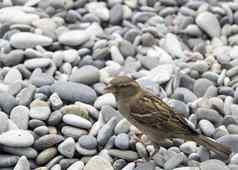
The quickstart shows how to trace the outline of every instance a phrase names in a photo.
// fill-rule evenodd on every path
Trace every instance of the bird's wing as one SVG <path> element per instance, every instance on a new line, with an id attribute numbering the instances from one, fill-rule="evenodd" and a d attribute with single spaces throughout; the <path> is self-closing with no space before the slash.
<path id="1" fill-rule="evenodd" d="M 132 104 L 130 106 L 131 113 L 131 117 L 137 121 L 141 123 L 150 125 L 151 127 L 155 127 L 159 129 L 162 128 L 168 131 L 172 131 L 176 134 L 197 134 L 197 133 L 191 126 L 182 114 L 178 114 L 174 111 L 164 102 L 158 97 L 150 94 L 145 93 L 145 95 Z"/>

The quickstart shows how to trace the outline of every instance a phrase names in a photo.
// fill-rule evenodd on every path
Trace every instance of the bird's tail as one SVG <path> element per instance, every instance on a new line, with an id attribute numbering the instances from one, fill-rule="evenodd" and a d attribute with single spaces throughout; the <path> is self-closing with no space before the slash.
<path id="1" fill-rule="evenodd" d="M 228 160 L 231 153 L 231 149 L 230 147 L 216 142 L 202 135 L 200 135 L 193 138 L 193 139 L 197 144 L 202 145 L 208 149 L 212 151 L 221 156 L 226 160 Z"/>

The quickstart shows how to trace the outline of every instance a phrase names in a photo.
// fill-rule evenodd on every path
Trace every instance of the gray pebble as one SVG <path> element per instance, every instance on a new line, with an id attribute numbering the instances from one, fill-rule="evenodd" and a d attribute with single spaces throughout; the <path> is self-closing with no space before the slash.
<path id="1" fill-rule="evenodd" d="M 128 121 L 127 119 L 123 119 L 119 121 L 115 127 L 114 132 L 116 134 L 125 133 L 129 132 L 130 126 L 131 125 Z"/>
<path id="2" fill-rule="evenodd" d="M 144 163 L 140 164 L 133 170 L 155 170 L 155 163 L 151 162 L 146 162 Z"/>
<path id="3" fill-rule="evenodd" d="M 135 49 L 131 43 L 128 41 L 124 40 L 120 42 L 119 45 L 119 49 L 121 53 L 124 57 L 132 56 L 132 58 L 135 54 Z"/>
<path id="4" fill-rule="evenodd" d="M 110 13 L 110 23 L 114 25 L 120 24 L 123 18 L 123 7 L 122 5 L 118 3 L 119 4 L 116 4 L 111 8 Z"/>
<path id="5" fill-rule="evenodd" d="M 225 135 L 217 139 L 217 142 L 224 144 L 231 147 L 232 151 L 232 152 L 237 153 L 238 153 L 237 140 L 238 142 L 238 135 L 234 135 L 236 134 L 232 135 Z"/>
<path id="6" fill-rule="evenodd" d="M 122 133 L 118 135 L 117 135 L 115 139 L 115 146 L 120 149 L 123 149 L 124 150 L 129 148 L 129 136 L 127 134 L 123 133 Z"/>
<path id="7" fill-rule="evenodd" d="M 30 69 L 34 69 L 40 67 L 40 68 L 44 68 L 48 67 L 51 63 L 51 60 L 48 58 L 35 58 L 31 59 L 25 60 L 24 64 L 26 68 Z"/>
<path id="8" fill-rule="evenodd" d="M 36 158 L 36 157 L 38 153 L 36 150 L 31 147 L 27 147 L 21 148 L 17 147 L 3 146 L 2 148 L 4 152 L 14 155 L 21 156 L 25 156 L 29 159 L 33 159 Z"/>
<path id="9" fill-rule="evenodd" d="M 76 150 L 80 155 L 87 156 L 91 156 L 96 154 L 97 152 L 97 150 L 95 149 L 88 149 L 82 147 L 82 145 L 81 147 L 79 143 L 76 143 L 75 147 L 76 145 Z"/>
<path id="10" fill-rule="evenodd" d="M 101 111 L 103 118 L 104 121 L 107 122 L 113 117 L 116 117 L 118 120 L 122 118 L 122 115 L 119 113 L 121 112 L 119 112 L 112 107 L 107 105 L 103 106 L 102 105 Z"/>
<path id="11" fill-rule="evenodd" d="M 70 101 L 71 102 L 80 101 L 86 103 L 93 103 L 96 98 L 96 93 L 93 89 L 88 86 L 79 83 L 69 82 L 59 82 L 61 81 L 54 83 L 51 87 L 51 91 L 54 92 L 56 92 L 62 100 Z"/>
<path id="12" fill-rule="evenodd" d="M 183 96 L 183 99 L 185 103 L 187 103 L 195 101 L 197 98 L 197 97 L 193 92 L 188 89 L 181 87 L 178 88 L 177 87 L 174 93 L 174 95 L 177 99 L 177 97 Z"/>
<path id="13" fill-rule="evenodd" d="M 199 97 L 203 96 L 204 95 L 206 91 L 209 86 L 213 85 L 213 82 L 207 79 L 205 79 L 201 78 L 201 79 L 196 80 L 194 84 L 193 89 L 194 93 Z"/>
<path id="14" fill-rule="evenodd" d="M 35 132 L 35 134 L 37 134 L 39 136 L 43 136 L 48 134 L 49 132 L 49 131 L 48 127 L 44 126 L 40 126 L 36 128 L 35 128 L 33 132 Z"/>
<path id="15" fill-rule="evenodd" d="M 106 159 L 100 156 L 95 156 L 91 158 L 87 163 L 84 168 L 84 170 L 93 170 L 99 168 L 97 169 L 113 170 L 113 168 L 110 162 Z"/>
<path id="16" fill-rule="evenodd" d="M 57 93 L 53 93 L 50 97 L 49 100 L 51 105 L 54 111 L 55 110 L 59 109 L 63 106 L 63 102 L 60 98 Z"/>
<path id="17" fill-rule="evenodd" d="M 48 124 L 54 126 L 58 125 L 61 121 L 63 116 L 62 112 L 58 110 L 57 110 L 53 112 L 52 112 L 49 117 L 47 121 Z"/>
<path id="18" fill-rule="evenodd" d="M 1 60 L 2 60 L 5 66 L 13 66 L 21 63 L 24 57 L 23 54 L 23 50 L 18 49 L 10 51 L 8 54 L 2 56 Z"/>
<path id="19" fill-rule="evenodd" d="M 168 105 L 169 103 L 169 107 L 170 105 L 175 111 L 179 113 L 183 113 L 188 116 L 189 112 L 189 108 L 188 107 L 184 102 L 177 100 L 171 99 L 173 100 L 169 100 Z"/>
<path id="20" fill-rule="evenodd" d="M 123 159 L 118 159 L 114 161 L 113 166 L 114 170 L 120 170 L 128 163 Z"/>
<path id="21" fill-rule="evenodd" d="M 128 161 L 133 161 L 137 159 L 138 159 L 138 154 L 136 152 L 129 150 L 124 150 L 126 151 L 114 149 L 109 149 L 108 151 L 109 155 L 113 156 L 114 157 L 120 158 Z"/>
<path id="22" fill-rule="evenodd" d="M 90 34 L 88 32 L 79 30 L 73 30 L 71 31 L 67 31 L 61 34 L 58 38 L 59 42 L 66 45 L 75 46 L 80 45 L 85 42 L 90 38 Z"/>
<path id="23" fill-rule="evenodd" d="M 68 126 L 64 126 L 61 131 L 64 136 L 67 137 L 72 137 L 76 140 L 81 136 L 86 135 L 88 133 L 87 130 L 74 127 Z"/>
<path id="24" fill-rule="evenodd" d="M 4 112 L 9 113 L 10 113 L 11 110 L 17 105 L 17 101 L 16 98 L 11 95 L 7 93 L 0 93 L 0 106 L 3 110 Z"/>
<path id="25" fill-rule="evenodd" d="M 72 164 L 72 165 L 67 168 L 67 170 L 83 170 L 84 166 L 84 163 L 81 161 L 76 161 L 76 162 Z"/>
<path id="26" fill-rule="evenodd" d="M 216 111 L 211 109 L 201 108 L 199 108 L 196 112 L 197 118 L 200 119 L 206 119 L 216 124 L 221 124 L 223 119 L 221 115 Z"/>
<path id="27" fill-rule="evenodd" d="M 2 133 L 7 131 L 8 129 L 8 117 L 4 112 L 0 112 L 0 134 L 2 134 Z"/>
<path id="28" fill-rule="evenodd" d="M 30 86 L 24 88 L 17 94 L 16 99 L 18 101 L 19 105 L 25 105 L 25 106 L 29 105 L 32 101 L 36 90 L 36 87 L 31 85 L 28 85 Z"/>
<path id="29" fill-rule="evenodd" d="M 187 141 L 189 142 L 186 142 L 181 145 L 180 146 L 180 150 L 185 153 L 189 154 L 194 153 L 197 151 L 197 147 L 195 142 L 191 141 Z"/>
<path id="30" fill-rule="evenodd" d="M 51 112 L 50 108 L 47 102 L 37 99 L 33 101 L 30 105 L 30 117 L 36 119 L 43 120 L 47 120 Z"/>
<path id="31" fill-rule="evenodd" d="M 17 162 L 19 158 L 18 156 L 9 155 L 5 154 L 0 154 L 0 167 L 2 168 L 6 167 L 10 167 L 14 166 Z"/>
<path id="32" fill-rule="evenodd" d="M 19 129 L 27 130 L 28 129 L 29 113 L 29 109 L 27 107 L 23 106 L 19 105 L 21 106 L 17 106 L 13 108 L 10 114 L 10 119 L 16 124 Z"/>
<path id="33" fill-rule="evenodd" d="M 73 138 L 71 137 L 70 137 L 66 139 L 60 144 L 59 143 L 58 150 L 63 156 L 64 156 L 68 158 L 72 158 L 74 156 L 75 148 L 75 142 Z"/>
<path id="34" fill-rule="evenodd" d="M 75 70 L 76 71 L 73 71 L 71 75 L 70 80 L 74 82 L 79 82 L 85 84 L 91 84 L 96 83 L 99 79 L 99 72 L 98 68 L 95 67 L 90 65 L 86 65 L 81 67 L 80 68 Z"/>
<path id="35" fill-rule="evenodd" d="M 63 116 L 63 120 L 66 124 L 81 128 L 86 129 L 90 129 L 92 127 L 92 123 L 86 119 L 77 115 L 71 114 L 67 114 Z"/>
<path id="36" fill-rule="evenodd" d="M 35 69 L 30 78 L 30 81 L 34 86 L 39 87 L 47 85 L 50 85 L 54 83 L 54 78 L 50 75 L 46 73 L 41 73 L 43 72 L 39 69 Z"/>
<path id="37" fill-rule="evenodd" d="M 208 120 L 203 119 L 199 121 L 199 126 L 203 133 L 207 136 L 212 136 L 215 132 L 215 128 L 213 124 Z"/>
<path id="38" fill-rule="evenodd" d="M 29 162 L 25 156 L 21 156 L 23 157 L 20 157 L 15 167 L 14 166 L 14 170 L 30 170 L 30 163 Z"/>
<path id="39" fill-rule="evenodd" d="M 4 78 L 4 83 L 11 84 L 13 83 L 22 81 L 22 75 L 19 70 L 15 68 L 11 68 L 7 73 L 5 77 Z"/>
<path id="40" fill-rule="evenodd" d="M 97 141 L 95 137 L 90 135 L 83 135 L 85 136 L 81 136 L 78 140 L 78 144 L 79 143 L 81 147 L 88 149 L 95 149 L 97 146 Z"/>
<path id="41" fill-rule="evenodd" d="M 48 134 L 50 135 L 45 135 L 37 139 L 34 144 L 34 148 L 38 150 L 43 150 L 47 148 L 51 147 L 63 141 L 64 139 L 61 135 L 53 134 Z"/>
<path id="42" fill-rule="evenodd" d="M 45 124 L 46 123 L 41 120 L 36 119 L 33 119 L 29 120 L 29 124 L 28 122 L 29 128 L 33 129 L 37 127 L 45 125 Z"/>
<path id="43" fill-rule="evenodd" d="M 47 163 L 53 158 L 57 155 L 57 149 L 53 147 L 46 149 L 39 153 L 36 159 L 37 166 L 38 165 L 43 165 Z"/>
<path id="44" fill-rule="evenodd" d="M 211 159 L 212 160 L 208 160 L 206 161 L 201 163 L 200 165 L 200 169 L 203 170 L 210 170 L 214 169 L 219 170 L 229 170 L 229 169 L 223 162 L 219 160 Z"/>
<path id="45" fill-rule="evenodd" d="M 103 107 L 104 106 L 111 106 L 115 107 L 116 105 L 116 100 L 114 95 L 110 93 L 105 93 L 107 94 L 104 94 L 99 97 L 95 100 L 94 107 L 99 109 Z"/>
<path id="46" fill-rule="evenodd" d="M 181 153 L 177 153 L 179 154 L 176 154 L 170 158 L 165 162 L 164 167 L 166 169 L 172 169 L 176 167 L 183 162 L 184 158 L 184 155 Z"/>

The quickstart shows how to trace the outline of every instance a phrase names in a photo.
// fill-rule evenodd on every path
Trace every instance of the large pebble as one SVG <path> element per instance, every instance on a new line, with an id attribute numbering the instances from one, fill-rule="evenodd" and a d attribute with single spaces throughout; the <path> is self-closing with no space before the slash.
<path id="1" fill-rule="evenodd" d="M 42 35 L 30 33 L 28 32 L 20 32 L 15 34 L 10 38 L 10 42 L 13 47 L 18 48 L 32 48 L 38 46 L 36 45 L 43 46 L 47 46 L 51 45 L 52 41 L 52 39 L 48 37 Z"/>
<path id="2" fill-rule="evenodd" d="M 216 124 L 221 124 L 223 119 L 223 117 L 216 111 L 212 109 L 203 108 L 199 108 L 196 112 L 197 118 L 200 119 L 206 119 Z"/>
<path id="3" fill-rule="evenodd" d="M 193 89 L 194 93 L 199 97 L 202 97 L 205 93 L 208 87 L 213 85 L 213 82 L 207 79 L 205 79 L 201 78 L 201 79 L 196 80 L 194 84 Z"/>
<path id="4" fill-rule="evenodd" d="M 103 107 L 101 106 L 108 105 L 109 105 L 113 107 L 116 107 L 116 100 L 114 95 L 110 93 L 107 93 L 97 98 L 94 104 L 94 108 L 95 107 L 99 109 Z"/>
<path id="5" fill-rule="evenodd" d="M 34 149 L 31 147 L 24 147 L 22 148 L 18 147 L 14 147 L 4 146 L 2 148 L 4 152 L 19 156 L 25 156 L 30 159 L 34 159 L 37 156 L 38 152 Z"/>
<path id="6" fill-rule="evenodd" d="M 103 146 L 104 145 L 106 144 L 109 139 L 113 134 L 114 129 L 118 121 L 117 121 L 116 117 L 112 117 L 99 131 L 97 137 L 98 144 Z"/>
<path id="7" fill-rule="evenodd" d="M 199 126 L 203 133 L 207 136 L 211 136 L 215 133 L 215 129 L 214 125 L 209 121 L 204 119 L 199 121 Z"/>
<path id="8" fill-rule="evenodd" d="M 1 134 L 0 137 L 0 143 L 7 146 L 16 147 L 27 147 L 32 145 L 34 141 L 34 139 L 31 133 L 27 131 L 23 130 L 12 130 Z"/>
<path id="9" fill-rule="evenodd" d="M 121 119 L 115 127 L 114 132 L 115 134 L 126 133 L 129 131 L 130 127 L 130 125 L 131 125 L 127 119 L 122 119 L 122 121 Z"/>
<path id="10" fill-rule="evenodd" d="M 11 167 L 15 165 L 16 165 L 17 162 L 19 158 L 20 157 L 6 154 L 0 154 L 0 167 L 2 168 L 7 167 Z"/>
<path id="11" fill-rule="evenodd" d="M 38 100 L 34 100 L 30 105 L 30 117 L 36 119 L 43 120 L 47 120 L 51 112 L 49 105 L 47 102 L 43 101 L 36 99 Z"/>
<path id="12" fill-rule="evenodd" d="M 100 156 L 95 156 L 91 158 L 87 163 L 84 168 L 84 170 L 93 170 L 97 169 L 106 170 L 113 170 L 113 168 L 110 162 L 106 159 Z"/>
<path id="13" fill-rule="evenodd" d="M 57 155 L 57 149 L 53 147 L 51 148 L 46 149 L 39 153 L 39 154 L 36 159 L 36 163 L 39 165 L 43 165 L 47 163 Z"/>
<path id="14" fill-rule="evenodd" d="M 168 53 L 170 53 L 173 57 L 177 57 L 181 58 L 185 56 L 184 55 L 182 47 L 179 41 L 178 40 L 176 35 L 171 33 L 168 33 L 165 38 L 165 47 Z"/>
<path id="15" fill-rule="evenodd" d="M 39 68 L 37 67 L 44 68 L 45 68 L 51 64 L 51 60 L 48 58 L 32 58 L 34 59 L 29 59 L 24 62 L 24 64 L 27 68 L 32 69 Z"/>
<path id="16" fill-rule="evenodd" d="M 68 114 L 63 116 L 63 120 L 66 124 L 81 128 L 88 129 L 92 127 L 92 123 L 86 119 L 83 118 L 79 116 L 71 114 Z"/>
<path id="17" fill-rule="evenodd" d="M 17 101 L 16 98 L 11 95 L 7 93 L 0 93 L 0 106 L 4 112 L 9 113 L 10 113 L 11 110 L 17 105 Z"/>
<path id="18" fill-rule="evenodd" d="M 71 102 L 80 101 L 86 103 L 92 103 L 95 101 L 96 97 L 97 96 L 95 91 L 91 88 L 88 86 L 78 83 L 70 82 L 66 82 L 58 81 L 51 86 L 51 90 L 52 92 L 56 92 L 62 100 L 70 101 Z"/>
<path id="19" fill-rule="evenodd" d="M 71 137 L 68 138 L 61 143 L 58 147 L 58 151 L 64 156 L 68 158 L 72 158 L 74 156 L 75 148 L 75 142 L 73 138 Z"/>
<path id="20" fill-rule="evenodd" d="M 78 142 L 80 145 L 81 146 L 87 149 L 95 149 L 97 146 L 97 141 L 95 137 L 90 135 L 83 135 L 85 136 L 81 136 L 78 141 Z"/>
<path id="21" fill-rule="evenodd" d="M 17 106 L 13 109 L 12 110 L 10 114 L 10 119 L 16 124 L 19 129 L 27 130 L 28 128 L 29 115 L 30 113 L 28 108 L 24 106 L 18 105 L 20 106 Z"/>
<path id="22" fill-rule="evenodd" d="M 183 162 L 184 159 L 184 155 L 180 153 L 176 154 L 171 157 L 165 162 L 164 167 L 166 169 L 172 169 L 176 167 Z"/>
<path id="23" fill-rule="evenodd" d="M 121 150 L 113 149 L 109 149 L 108 151 L 109 155 L 113 156 L 114 157 L 120 158 L 128 161 L 133 161 L 137 159 L 138 159 L 138 155 L 137 152 L 136 152 L 129 150 L 123 150 L 125 151 Z"/>
<path id="24" fill-rule="evenodd" d="M 8 129 L 8 117 L 4 112 L 0 112 L 0 134 L 2 134 L 2 133 L 7 131 Z"/>
<path id="25" fill-rule="evenodd" d="M 229 170 L 229 169 L 222 161 L 214 159 L 210 159 L 212 160 L 208 160 L 206 161 L 201 163 L 200 165 L 200 169 L 203 170 Z"/>
<path id="26" fill-rule="evenodd" d="M 97 153 L 97 149 L 89 149 L 83 148 L 79 143 L 75 143 L 77 144 L 74 146 L 76 146 L 76 150 L 80 155 L 87 156 L 91 156 L 96 154 Z"/>
<path id="27" fill-rule="evenodd" d="M 48 134 L 50 135 L 45 135 L 37 139 L 34 144 L 34 148 L 38 150 L 42 150 L 53 146 L 63 141 L 64 138 L 60 135 L 54 134 Z"/>
<path id="28" fill-rule="evenodd" d="M 191 141 L 187 141 L 189 142 L 186 142 L 181 145 L 180 146 L 180 150 L 185 153 L 189 154 L 193 153 L 197 151 L 197 147 L 195 142 Z"/>
<path id="29" fill-rule="evenodd" d="M 174 93 L 174 95 L 176 98 L 180 98 L 182 96 L 185 103 L 189 103 L 195 101 L 197 98 L 197 96 L 190 90 L 186 88 L 180 87 L 178 89 L 177 87 Z"/>
<path id="30" fill-rule="evenodd" d="M 224 144 L 231 147 L 232 151 L 232 152 L 237 153 L 238 153 L 238 144 L 237 146 L 238 139 L 238 135 L 234 135 L 232 134 L 230 135 L 225 135 L 217 139 L 217 142 Z"/>
<path id="31" fill-rule="evenodd" d="M 100 19 L 104 21 L 108 21 L 110 16 L 109 13 L 109 11 L 105 3 L 103 2 L 91 2 L 86 5 L 86 9 L 91 13 L 95 15 L 100 18 Z"/>
<path id="32" fill-rule="evenodd" d="M 21 156 L 23 157 L 20 157 L 15 167 L 14 166 L 14 170 L 30 170 L 30 163 L 29 162 L 25 156 Z"/>
<path id="33" fill-rule="evenodd" d="M 66 45 L 75 46 L 80 45 L 88 40 L 89 40 L 90 36 L 90 34 L 88 34 L 88 32 L 80 30 L 73 30 L 71 31 L 67 31 L 61 34 L 58 38 L 59 42 Z"/>
<path id="34" fill-rule="evenodd" d="M 71 77 L 70 76 L 71 81 L 75 82 L 79 82 L 85 84 L 90 84 L 88 85 L 95 83 L 99 80 L 99 72 L 98 68 L 95 67 L 90 65 L 86 65 L 81 67 L 80 68 L 75 70 L 75 71 L 72 72 Z"/>
<path id="35" fill-rule="evenodd" d="M 86 135 L 88 133 L 87 130 L 74 127 L 70 126 L 64 126 L 61 130 L 62 134 L 66 137 L 72 137 L 76 140 L 81 136 Z"/>
<path id="36" fill-rule="evenodd" d="M 17 94 L 16 99 L 18 101 L 19 105 L 23 105 L 27 106 L 28 105 L 32 102 L 36 89 L 36 88 L 37 87 L 30 85 L 24 88 Z"/>
<path id="37" fill-rule="evenodd" d="M 218 20 L 216 16 L 213 14 L 209 12 L 202 12 L 198 14 L 195 21 L 196 21 L 197 24 L 211 37 L 219 37 L 221 32 L 221 28 Z"/>
<path id="38" fill-rule="evenodd" d="M 22 80 L 22 75 L 18 69 L 13 68 L 11 69 L 10 69 L 4 78 L 4 82 L 8 84 L 14 83 Z"/>
<path id="39" fill-rule="evenodd" d="M 115 139 L 115 146 L 120 149 L 128 149 L 129 147 L 129 136 L 127 134 L 123 133 L 122 133 L 118 135 L 117 135 Z"/>

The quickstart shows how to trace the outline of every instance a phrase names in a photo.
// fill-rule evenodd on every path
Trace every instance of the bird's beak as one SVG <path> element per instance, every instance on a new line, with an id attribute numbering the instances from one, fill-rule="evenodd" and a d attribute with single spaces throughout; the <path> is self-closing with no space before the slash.
<path id="1" fill-rule="evenodd" d="M 113 86 L 109 85 L 104 89 L 104 93 L 114 93 L 115 89 Z"/>

